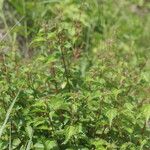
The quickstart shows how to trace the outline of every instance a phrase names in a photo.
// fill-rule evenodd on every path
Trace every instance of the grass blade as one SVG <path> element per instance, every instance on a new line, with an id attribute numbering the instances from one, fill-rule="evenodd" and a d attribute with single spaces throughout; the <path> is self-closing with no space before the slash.
<path id="1" fill-rule="evenodd" d="M 6 114 L 6 116 L 4 121 L 0 129 L 0 139 L 2 135 L 7 123 L 10 116 L 12 110 L 14 106 L 14 105 L 16 102 L 21 90 L 19 90 L 16 96 L 12 102 Z"/>

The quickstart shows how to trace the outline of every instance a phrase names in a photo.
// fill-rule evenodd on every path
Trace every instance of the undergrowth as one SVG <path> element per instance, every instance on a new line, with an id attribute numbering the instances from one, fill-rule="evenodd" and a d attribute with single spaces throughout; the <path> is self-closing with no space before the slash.
<path id="1" fill-rule="evenodd" d="M 0 42 L 0 105 L 1 109 L 0 114 L 0 150 L 28 150 L 30 149 L 37 150 L 150 150 L 150 93 L 150 52 L 150 28 L 150 5 L 149 1 L 139 0 L 108 0 L 87 0 L 83 1 L 73 0 L 49 0 L 45 1 L 31 0 L 1 0 L 0 9 L 1 18 L 0 25 L 4 32 L 3 37 Z"/>

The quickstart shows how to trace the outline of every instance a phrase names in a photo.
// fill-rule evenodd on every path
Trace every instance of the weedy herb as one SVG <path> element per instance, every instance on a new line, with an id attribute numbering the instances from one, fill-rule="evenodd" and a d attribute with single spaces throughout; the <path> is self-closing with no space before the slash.
<path id="1" fill-rule="evenodd" d="M 1 108 L 0 115 L 0 149 L 5 150 L 90 150 L 150 150 L 150 54 L 150 27 L 150 3 L 145 0 L 111 0 L 107 1 L 101 0 L 87 0 L 83 1 L 73 0 L 46 0 L 42 1 L 34 0 L 0 0 L 0 36 L 3 32 L 0 42 L 0 104 Z"/>

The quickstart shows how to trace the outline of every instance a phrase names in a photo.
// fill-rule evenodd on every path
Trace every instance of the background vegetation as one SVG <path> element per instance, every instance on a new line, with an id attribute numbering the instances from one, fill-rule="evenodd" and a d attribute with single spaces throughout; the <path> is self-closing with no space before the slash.
<path id="1" fill-rule="evenodd" d="M 75 0 L 0 0 L 0 58 L 0 150 L 27 150 L 31 149 L 36 150 L 150 150 L 150 127 L 149 123 L 150 115 L 150 36 L 150 4 L 149 0 L 88 0 L 81 1 Z"/>

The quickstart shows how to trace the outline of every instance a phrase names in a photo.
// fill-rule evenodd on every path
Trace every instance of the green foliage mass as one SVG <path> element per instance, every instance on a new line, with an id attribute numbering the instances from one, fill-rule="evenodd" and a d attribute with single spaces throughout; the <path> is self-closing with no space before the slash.
<path id="1" fill-rule="evenodd" d="M 150 144 L 150 59 L 150 2 L 145 0 L 45 0 L 0 0 L 0 10 L 1 18 L 0 24 L 5 30 L 5 36 L 0 42 L 0 146 L 0 150 L 87 150 L 150 150 Z"/>

